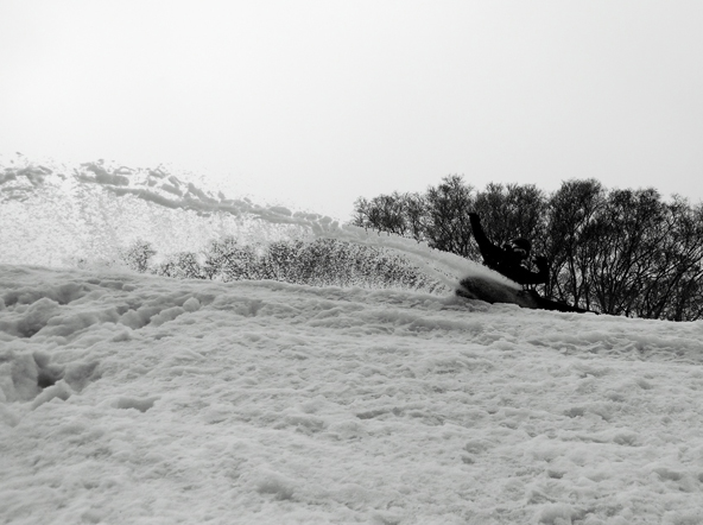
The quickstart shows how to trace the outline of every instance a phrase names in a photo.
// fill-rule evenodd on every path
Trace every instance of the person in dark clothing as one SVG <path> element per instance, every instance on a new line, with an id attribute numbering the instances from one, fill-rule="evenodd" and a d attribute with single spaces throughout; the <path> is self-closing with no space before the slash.
<path id="1" fill-rule="evenodd" d="M 538 269 L 537 273 L 532 271 L 526 266 L 530 259 L 531 243 L 523 238 L 514 239 L 502 247 L 493 244 L 486 236 L 481 225 L 479 216 L 475 213 L 470 213 L 469 215 L 474 237 L 478 244 L 485 265 L 521 285 L 547 284 L 549 280 L 550 265 L 545 257 L 536 257 L 533 262 Z M 517 294 L 521 300 L 515 301 L 508 300 L 503 302 L 512 302 L 530 308 L 567 312 L 585 313 L 590 311 L 584 309 L 542 297 L 533 289 L 524 289 Z M 472 290 L 472 279 L 466 279 L 460 283 L 466 289 Z M 501 302 L 498 298 L 490 302 Z M 462 295 L 462 291 L 457 291 L 457 295 Z"/>
<path id="2" fill-rule="evenodd" d="M 485 265 L 519 284 L 525 285 L 544 284 L 548 283 L 549 277 L 549 265 L 546 257 L 535 257 L 534 262 L 539 272 L 532 271 L 526 266 L 530 260 L 531 243 L 527 239 L 521 238 L 515 239 L 501 247 L 494 244 L 488 239 L 481 225 L 479 216 L 475 213 L 469 213 L 471 226 Z"/>

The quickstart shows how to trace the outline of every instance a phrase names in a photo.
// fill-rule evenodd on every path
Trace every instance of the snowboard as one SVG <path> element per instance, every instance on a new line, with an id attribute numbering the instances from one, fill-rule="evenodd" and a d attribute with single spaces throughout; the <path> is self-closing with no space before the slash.
<path id="1" fill-rule="evenodd" d="M 475 299 L 491 303 L 512 303 L 524 308 L 539 309 L 564 312 L 586 313 L 590 311 L 541 297 L 535 290 L 523 290 L 516 284 L 512 285 L 508 283 L 482 275 L 472 275 L 461 280 L 456 290 L 456 295 L 470 299 Z"/>

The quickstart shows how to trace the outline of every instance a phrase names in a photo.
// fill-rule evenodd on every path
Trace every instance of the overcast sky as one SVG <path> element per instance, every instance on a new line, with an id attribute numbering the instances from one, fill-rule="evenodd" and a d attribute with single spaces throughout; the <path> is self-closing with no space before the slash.
<path id="1" fill-rule="evenodd" d="M 1 0 L 0 5 L 0 151 L 65 160 L 115 160 L 134 167 L 168 165 L 223 178 L 219 185 L 231 196 L 248 194 L 257 201 L 283 204 L 348 219 L 356 197 L 399 191 L 421 191 L 456 172 L 480 189 L 490 182 L 533 183 L 550 192 L 566 179 L 596 177 L 608 187 L 656 187 L 666 197 L 675 192 L 697 202 L 703 199 L 703 0 L 472 1 L 468 0 L 227 1 L 187 0 Z"/>

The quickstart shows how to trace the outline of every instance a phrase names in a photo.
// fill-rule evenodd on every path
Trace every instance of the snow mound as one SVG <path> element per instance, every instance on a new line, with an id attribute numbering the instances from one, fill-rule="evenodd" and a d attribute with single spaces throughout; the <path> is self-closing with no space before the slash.
<path id="1" fill-rule="evenodd" d="M 8 523 L 397 523 L 536 523 L 541 524 L 700 523 L 703 481 L 703 415 L 699 398 L 703 385 L 703 325 L 536 311 L 403 290 L 314 287 L 259 281 L 228 283 L 177 280 L 104 271 L 56 270 L 0 265 L 0 513 Z"/>

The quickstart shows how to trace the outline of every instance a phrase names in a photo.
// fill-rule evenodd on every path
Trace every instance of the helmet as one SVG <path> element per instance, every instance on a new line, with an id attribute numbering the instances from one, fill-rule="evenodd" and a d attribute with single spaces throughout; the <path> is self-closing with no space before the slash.
<path id="1" fill-rule="evenodd" d="M 510 241 L 508 246 L 511 252 L 522 260 L 526 259 L 530 256 L 531 244 L 527 239 L 522 238 L 518 238 Z"/>
<path id="2" fill-rule="evenodd" d="M 514 249 L 523 250 L 527 254 L 529 254 L 531 250 L 531 245 L 530 241 L 524 238 L 518 238 L 511 240 L 510 245 Z"/>

